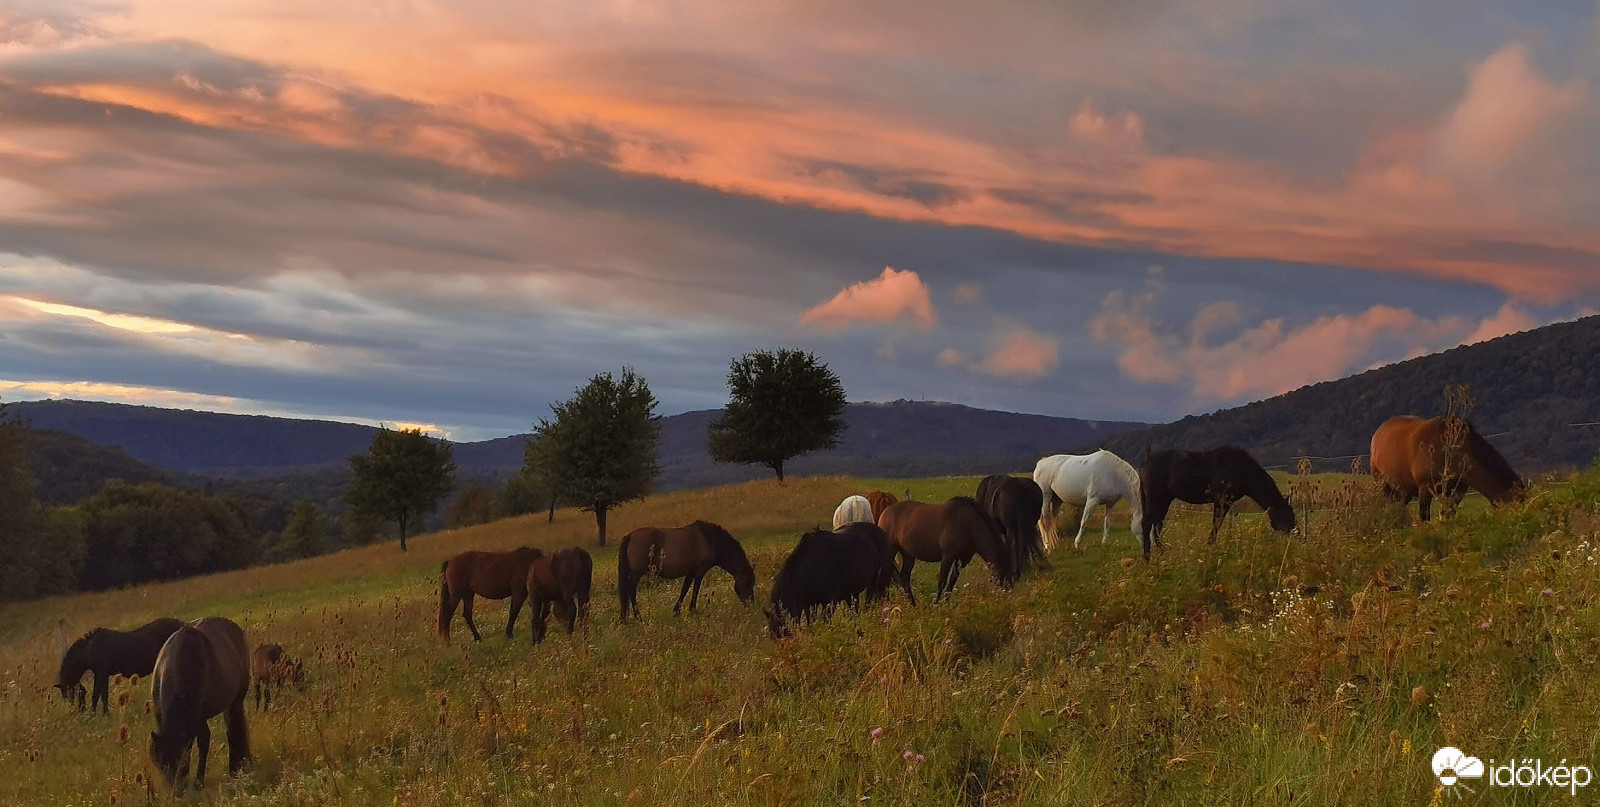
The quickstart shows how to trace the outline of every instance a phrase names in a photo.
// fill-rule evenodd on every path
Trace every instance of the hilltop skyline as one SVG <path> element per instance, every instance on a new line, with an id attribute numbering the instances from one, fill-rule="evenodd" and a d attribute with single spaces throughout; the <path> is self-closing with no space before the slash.
<path id="1" fill-rule="evenodd" d="M 0 7 L 0 402 L 62 396 L 231 412 L 430 426 L 462 441 L 522 432 L 594 373 L 632 365 L 649 380 L 666 414 L 722 406 L 728 360 L 747 350 L 791 346 L 814 351 L 840 375 L 851 400 L 936 399 L 992 409 L 1108 420 L 1167 421 L 1600 309 L 1600 4 L 1143 2 L 844 4 L 394 2 L 345 4 L 255 0 L 199 9 L 176 0 L 12 2 Z"/>

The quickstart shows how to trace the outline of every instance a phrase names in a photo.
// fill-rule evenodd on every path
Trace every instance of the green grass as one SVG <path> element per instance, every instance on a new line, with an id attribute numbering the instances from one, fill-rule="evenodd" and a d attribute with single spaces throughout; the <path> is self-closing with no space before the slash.
<path id="1" fill-rule="evenodd" d="M 1109 544 L 1087 535 L 1082 552 L 1058 546 L 1053 569 L 1001 592 L 980 565 L 968 570 L 951 602 L 930 606 L 935 569 L 918 565 L 918 608 L 901 598 L 772 643 L 758 609 L 740 607 L 720 570 L 707 577 L 699 613 L 672 618 L 675 582 L 643 589 L 644 622 L 616 626 L 615 551 L 593 547 L 593 518 L 570 511 L 420 537 L 404 555 L 393 544 L 194 580 L 5 606 L 0 616 L 0 770 L 13 772 L 0 802 L 22 804 L 140 804 L 172 798 L 147 785 L 148 681 L 115 685 L 111 718 L 78 714 L 50 690 L 59 656 L 55 621 L 65 618 L 72 637 L 97 624 L 126 627 L 156 616 L 223 614 L 240 622 L 252 642 L 278 641 L 306 660 L 309 689 L 250 719 L 256 762 L 244 777 L 227 779 L 219 724 L 207 788 L 187 800 L 226 805 L 769 804 L 1427 804 L 1439 799 L 1427 760 L 1444 743 L 1481 756 L 1595 763 L 1600 747 L 1600 476 L 1538 488 L 1530 503 L 1494 510 L 1472 498 L 1450 522 L 1399 527 L 1396 513 L 1340 478 L 1317 478 L 1305 543 L 1270 533 L 1258 511 L 1234 515 L 1215 546 L 1204 544 L 1210 514 L 1187 508 L 1168 520 L 1169 547 L 1144 565 L 1120 509 Z M 505 604 L 479 601 L 480 644 L 459 623 L 448 646 L 432 638 L 440 560 L 462 549 L 575 544 L 596 554 L 594 619 L 587 636 L 555 633 L 532 648 L 525 615 L 514 642 L 504 640 Z M 816 478 L 657 496 L 614 513 L 615 538 L 634 526 L 715 519 L 744 541 L 758 572 L 758 599 L 801 530 L 826 523 L 843 495 L 880 488 L 930 501 L 973 490 L 977 479 L 875 480 Z M 1498 804 L 1585 803 L 1554 791 L 1491 789 L 1478 782 L 1478 801 Z"/>

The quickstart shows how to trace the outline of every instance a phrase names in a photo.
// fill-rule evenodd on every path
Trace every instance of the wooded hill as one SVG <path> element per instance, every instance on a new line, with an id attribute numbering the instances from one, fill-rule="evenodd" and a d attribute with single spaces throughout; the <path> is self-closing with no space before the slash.
<path id="1" fill-rule="evenodd" d="M 1436 415 L 1443 412 L 1446 385 L 1467 385 L 1475 402 L 1468 417 L 1521 474 L 1591 465 L 1600 451 L 1600 426 L 1584 425 L 1600 421 L 1600 320 L 1599 316 L 1560 323 L 1374 369 L 1348 378 L 1320 383 L 1255 403 L 1116 435 L 1098 444 L 1139 465 L 1146 449 L 1203 449 L 1229 443 L 1248 449 L 1265 465 L 1292 465 L 1299 456 L 1312 456 L 1317 470 L 1348 470 L 1352 455 L 1366 455 L 1374 429 L 1395 414 Z"/>

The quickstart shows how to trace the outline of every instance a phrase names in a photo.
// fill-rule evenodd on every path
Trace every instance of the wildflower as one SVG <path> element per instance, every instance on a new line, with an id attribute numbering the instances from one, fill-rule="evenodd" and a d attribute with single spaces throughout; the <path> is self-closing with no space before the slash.
<path id="1" fill-rule="evenodd" d="M 1555 592 L 1550 588 L 1545 588 L 1540 594 L 1544 597 L 1550 597 L 1554 596 Z"/>
<path id="2" fill-rule="evenodd" d="M 1478 624 L 1478 629 L 1481 631 L 1488 631 L 1491 627 L 1491 623 L 1488 619 Z"/>
<path id="3" fill-rule="evenodd" d="M 885 731 L 883 727 L 874 727 L 869 733 L 870 738 L 874 741 L 876 741 L 882 737 Z"/>

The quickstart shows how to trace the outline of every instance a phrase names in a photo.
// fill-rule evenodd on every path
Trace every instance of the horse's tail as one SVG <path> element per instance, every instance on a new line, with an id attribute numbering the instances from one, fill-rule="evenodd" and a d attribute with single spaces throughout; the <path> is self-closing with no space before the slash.
<path id="1" fill-rule="evenodd" d="M 449 623 L 451 615 L 449 586 L 446 571 L 449 565 L 448 560 L 441 563 L 440 571 L 441 577 L 439 608 L 436 630 L 437 635 L 444 638 L 448 638 Z"/>
<path id="2" fill-rule="evenodd" d="M 591 557 L 586 551 L 577 556 L 575 565 L 577 569 L 574 596 L 579 612 L 578 616 L 586 626 L 588 622 L 590 595 L 591 591 L 593 563 Z"/>

